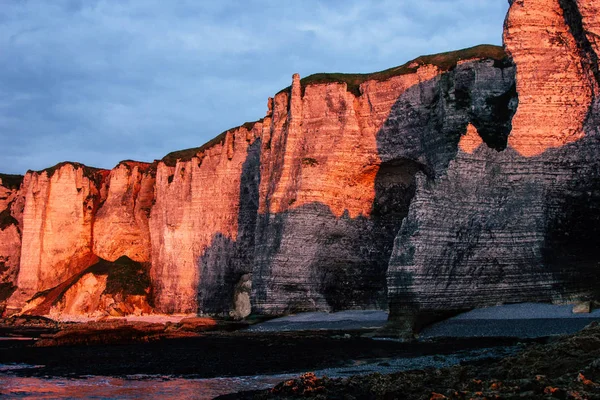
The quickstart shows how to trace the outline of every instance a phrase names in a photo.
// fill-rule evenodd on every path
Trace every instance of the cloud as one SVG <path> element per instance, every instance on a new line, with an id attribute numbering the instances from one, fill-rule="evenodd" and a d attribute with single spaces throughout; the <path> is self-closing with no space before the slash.
<path id="1" fill-rule="evenodd" d="M 315 0 L 292 2 L 250 0 L 245 2 L 225 1 L 216 2 L 144 0 L 119 1 L 115 0 L 4 0 L 0 12 L 0 55 L 4 65 L 0 72 L 0 172 L 23 173 L 28 169 L 42 169 L 64 160 L 79 161 L 88 165 L 110 168 L 122 159 L 153 160 L 171 151 L 200 145 L 227 128 L 264 116 L 267 98 L 289 84 L 293 72 L 299 72 L 303 76 L 318 72 L 371 72 L 399 65 L 420 55 L 462 48 L 482 43 L 501 44 L 502 22 L 508 5 L 497 0 L 422 0 L 418 2 L 384 0 L 373 4 L 359 0 L 322 2 Z"/>

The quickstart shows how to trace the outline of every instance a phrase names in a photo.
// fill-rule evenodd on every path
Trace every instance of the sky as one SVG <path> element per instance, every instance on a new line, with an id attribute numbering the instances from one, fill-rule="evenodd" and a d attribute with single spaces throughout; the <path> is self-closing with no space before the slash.
<path id="1" fill-rule="evenodd" d="M 330 0 L 247 0 L 243 1 L 159 0 L 0 0 L 0 172 L 18 174 L 49 167 L 61 161 L 77 161 L 93 167 L 111 168 L 124 158 L 150 162 L 172 151 L 199 146 L 225 130 L 265 116 L 268 98 L 291 83 L 292 74 L 298 72 L 302 77 L 319 72 L 373 72 L 400 65 L 419 56 L 484 44 L 501 44 L 503 21 L 508 8 L 507 0 Z"/>

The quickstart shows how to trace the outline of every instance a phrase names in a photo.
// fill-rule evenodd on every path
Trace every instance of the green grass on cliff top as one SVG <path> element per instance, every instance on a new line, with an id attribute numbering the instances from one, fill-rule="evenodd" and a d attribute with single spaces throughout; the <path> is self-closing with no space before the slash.
<path id="1" fill-rule="evenodd" d="M 432 55 L 421 56 L 400 66 L 373 73 L 316 73 L 300 80 L 304 93 L 305 86 L 330 83 L 346 83 L 348 91 L 360 97 L 360 85 L 369 80 L 383 81 L 395 76 L 405 75 L 416 72 L 421 65 L 433 65 L 444 71 L 452 70 L 459 61 L 480 58 L 492 59 L 499 62 L 506 60 L 508 56 L 502 47 L 493 45 L 480 45 L 474 47 Z M 240 127 L 236 127 L 222 133 L 202 146 L 173 152 L 166 155 L 162 160 L 167 165 L 172 167 L 176 165 L 177 160 L 188 161 L 197 154 L 219 143 L 223 143 L 227 133 Z M 246 122 L 243 126 L 250 130 L 256 122 Z M 277 93 L 291 90 L 289 85 Z"/>
<path id="2" fill-rule="evenodd" d="M 23 175 L 18 175 L 4 174 L 0 173 L 0 179 L 2 182 L 1 186 L 12 190 L 19 189 L 24 177 Z"/>
<path id="3" fill-rule="evenodd" d="M 492 45 L 481 45 L 460 50 L 431 55 L 421 56 L 402 65 L 397 67 L 393 67 L 382 71 L 371 73 L 319 73 L 308 76 L 300 80 L 303 89 L 310 85 L 330 83 L 347 83 L 347 90 L 357 96 L 361 96 L 360 89 L 360 85 L 369 80 L 383 81 L 393 77 L 398 76 L 415 73 L 420 66 L 425 65 L 432 65 L 437 67 L 443 71 L 448 71 L 453 69 L 459 61 L 481 58 L 492 59 L 496 61 L 501 61 L 507 59 L 507 55 L 503 47 Z M 278 92 L 280 93 L 290 89 L 290 86 Z"/>
<path id="4" fill-rule="evenodd" d="M 105 170 L 100 168 L 90 167 L 80 163 L 68 161 L 64 161 L 57 164 L 51 167 L 42 170 L 36 171 L 32 171 L 40 174 L 46 171 L 48 177 L 52 177 L 56 171 L 57 171 L 61 168 L 66 165 L 72 165 L 76 171 L 77 170 L 83 167 L 84 176 L 91 180 L 95 180 L 97 177 L 97 173 Z"/>
<path id="5" fill-rule="evenodd" d="M 203 145 L 199 147 L 176 151 L 168 154 L 160 161 L 164 162 L 167 166 L 174 167 L 178 160 L 185 162 L 185 161 L 189 161 L 200 152 L 204 151 L 220 143 L 224 143 L 227 133 L 243 127 L 250 131 L 256 123 L 262 122 L 262 118 L 259 121 L 247 122 L 237 127 L 235 127 L 223 132 Z"/>

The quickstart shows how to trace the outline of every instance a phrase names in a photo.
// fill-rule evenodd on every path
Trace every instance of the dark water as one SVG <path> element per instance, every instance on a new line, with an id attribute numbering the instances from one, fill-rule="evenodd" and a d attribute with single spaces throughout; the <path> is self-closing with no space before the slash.
<path id="1" fill-rule="evenodd" d="M 242 391 L 264 389 L 274 386 L 278 383 L 298 376 L 302 371 L 296 373 L 202 379 L 194 379 L 157 375 L 133 375 L 124 377 L 88 376 L 75 378 L 19 376 L 19 370 L 35 367 L 30 365 L 0 365 L 0 397 L 5 398 L 34 399 L 61 399 L 65 398 L 88 399 L 211 399 L 217 396 Z M 322 369 L 315 371 L 317 376 L 340 377 L 369 374 L 376 372 L 384 374 L 405 370 L 433 367 L 437 368 L 455 365 L 463 361 L 469 361 L 492 357 L 497 358 L 512 354 L 518 350 L 517 345 L 508 347 L 486 348 L 459 352 L 454 354 L 438 355 L 404 358 L 383 358 L 368 360 L 357 360 L 344 367 Z"/>
<path id="2" fill-rule="evenodd" d="M 204 379 L 186 379 L 163 376 L 133 376 L 125 378 L 116 377 L 96 376 L 74 379 L 50 377 L 46 378 L 0 375 L 0 397 L 5 398 L 34 399 L 61 399 L 65 398 L 84 399 L 211 399 L 220 395 L 239 391 L 261 389 L 270 387 L 283 380 L 289 379 L 291 375 L 279 375 L 248 377 Z"/>

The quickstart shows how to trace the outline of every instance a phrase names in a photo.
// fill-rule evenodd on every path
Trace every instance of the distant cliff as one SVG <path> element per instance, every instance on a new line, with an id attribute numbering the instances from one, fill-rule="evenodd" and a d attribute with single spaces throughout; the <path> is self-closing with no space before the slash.
<path id="1" fill-rule="evenodd" d="M 292 85 L 269 99 L 266 117 L 230 130 L 201 147 L 175 152 L 151 164 L 125 161 L 109 172 L 69 162 L 21 177 L 0 175 L 0 308 L 7 314 L 18 312 L 66 317 L 163 313 L 198 313 L 244 317 L 250 312 L 275 315 L 298 311 L 376 308 L 390 310 L 391 321 L 407 332 L 431 321 L 466 309 L 509 302 L 596 300 L 600 214 L 599 69 L 600 6 L 589 0 L 513 0 L 505 25 L 504 47 L 484 46 L 419 58 L 404 65 L 373 74 L 316 74 L 303 79 L 294 74 Z"/>

